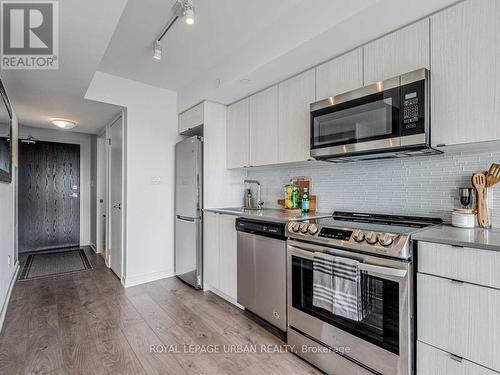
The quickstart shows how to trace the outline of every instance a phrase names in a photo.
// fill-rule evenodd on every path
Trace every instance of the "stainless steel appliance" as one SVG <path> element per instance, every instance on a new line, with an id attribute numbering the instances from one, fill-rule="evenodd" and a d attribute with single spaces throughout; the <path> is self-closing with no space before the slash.
<path id="1" fill-rule="evenodd" d="M 320 101 L 310 105 L 311 117 L 311 132 L 310 153 L 312 157 L 333 162 L 339 162 L 441 153 L 431 147 L 430 138 L 429 94 L 429 72 L 425 69 L 421 69 Z"/>
<path id="2" fill-rule="evenodd" d="M 176 144 L 175 151 L 176 165 L 175 174 L 175 274 L 182 280 L 198 289 L 203 288 L 203 275 L 202 268 L 203 264 L 202 227 L 203 165 L 203 141 L 201 137 L 195 136 L 186 139 Z"/>
<path id="3" fill-rule="evenodd" d="M 459 198 L 461 209 L 473 209 L 475 206 L 475 189 L 471 187 L 463 187 L 459 188 Z"/>
<path id="4" fill-rule="evenodd" d="M 339 212 L 335 212 L 330 219 L 321 219 L 315 223 L 290 222 L 286 228 L 287 241 L 288 309 L 288 344 L 300 349 L 296 353 L 330 374 L 363 374 L 408 375 L 413 374 L 414 328 L 414 271 L 413 267 L 411 234 L 429 225 L 441 223 L 440 219 Z M 348 319 L 314 305 L 313 299 L 314 261 L 318 253 L 359 261 L 361 300 L 363 315 L 359 321 Z M 302 345 L 317 349 L 306 351 Z"/>
<path id="5" fill-rule="evenodd" d="M 250 311 L 283 331 L 287 329 L 286 314 L 286 251 L 285 224 L 239 218 L 236 220 L 237 240 L 237 302 Z"/>

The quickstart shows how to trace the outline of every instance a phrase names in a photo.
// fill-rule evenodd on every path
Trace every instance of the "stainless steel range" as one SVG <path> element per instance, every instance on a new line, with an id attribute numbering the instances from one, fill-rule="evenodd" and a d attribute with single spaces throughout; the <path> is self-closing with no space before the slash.
<path id="1" fill-rule="evenodd" d="M 441 223 L 441 219 L 343 212 L 334 212 L 333 217 L 308 223 L 291 222 L 286 226 L 287 246 L 287 271 L 288 344 L 295 345 L 297 354 L 328 373 L 337 374 L 363 374 L 408 375 L 414 372 L 414 277 L 411 235 L 425 227 Z"/>

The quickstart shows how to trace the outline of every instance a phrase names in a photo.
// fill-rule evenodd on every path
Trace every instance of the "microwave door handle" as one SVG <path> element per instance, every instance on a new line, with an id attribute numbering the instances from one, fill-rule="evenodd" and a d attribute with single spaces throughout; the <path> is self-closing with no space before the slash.
<path id="1" fill-rule="evenodd" d="M 365 272 L 370 273 L 386 276 L 401 278 L 405 278 L 408 272 L 407 270 L 392 268 L 373 265 L 362 263 L 358 264 L 358 269 Z"/>

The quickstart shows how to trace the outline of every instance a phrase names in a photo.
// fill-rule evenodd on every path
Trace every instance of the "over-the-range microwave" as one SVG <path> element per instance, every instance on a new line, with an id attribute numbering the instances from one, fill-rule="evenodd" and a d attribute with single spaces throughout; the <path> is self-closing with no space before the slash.
<path id="1" fill-rule="evenodd" d="M 430 138 L 429 97 L 429 72 L 426 68 L 415 71 L 367 86 L 314 103 L 310 105 L 311 126 L 310 153 L 313 158 L 337 162 L 412 156 L 416 155 L 442 153 L 431 147 Z"/>

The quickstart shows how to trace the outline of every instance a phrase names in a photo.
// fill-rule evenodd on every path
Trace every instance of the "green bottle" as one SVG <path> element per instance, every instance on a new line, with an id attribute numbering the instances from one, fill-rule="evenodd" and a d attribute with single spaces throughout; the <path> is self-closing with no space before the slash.
<path id="1" fill-rule="evenodd" d="M 300 190 L 298 186 L 293 186 L 292 189 L 292 208 L 295 209 L 299 208 L 299 201 L 300 197 L 299 196 Z"/>
<path id="2" fill-rule="evenodd" d="M 309 211 L 309 196 L 308 189 L 306 188 L 304 188 L 302 199 L 301 209 L 302 213 L 308 213 Z"/>

